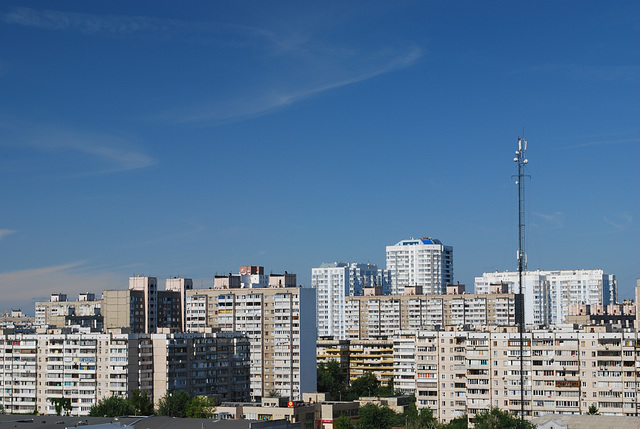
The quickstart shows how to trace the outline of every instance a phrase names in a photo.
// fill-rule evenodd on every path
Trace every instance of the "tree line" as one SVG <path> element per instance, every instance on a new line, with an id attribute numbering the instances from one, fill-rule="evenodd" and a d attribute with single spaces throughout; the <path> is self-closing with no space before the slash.
<path id="1" fill-rule="evenodd" d="M 92 407 L 89 412 L 89 416 L 96 417 L 112 417 L 133 415 L 140 416 L 158 415 L 165 416 L 187 418 L 211 418 L 214 414 L 216 409 L 213 398 L 197 395 L 192 395 L 185 391 L 181 390 L 180 391 L 168 392 L 159 400 L 157 409 L 155 409 L 147 393 L 139 390 L 133 390 L 127 398 L 121 396 L 115 395 L 101 400 Z"/>

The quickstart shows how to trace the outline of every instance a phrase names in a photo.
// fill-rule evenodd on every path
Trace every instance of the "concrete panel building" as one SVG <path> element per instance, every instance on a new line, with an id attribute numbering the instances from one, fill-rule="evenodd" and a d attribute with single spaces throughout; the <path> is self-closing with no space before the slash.
<path id="1" fill-rule="evenodd" d="M 249 395 L 248 342 L 246 337 L 238 333 L 158 334 L 137 334 L 74 332 L 55 329 L 35 334 L 21 334 L 8 330 L 0 330 L 0 403 L 8 413 L 30 413 L 55 414 L 55 406 L 52 400 L 63 397 L 71 400 L 71 415 L 84 416 L 101 399 L 114 395 L 125 396 L 135 389 L 144 390 L 155 402 L 169 390 L 185 390 L 194 394 L 215 395 L 227 400 L 247 400 Z"/>
<path id="2" fill-rule="evenodd" d="M 463 294 L 463 285 L 450 287 L 450 294 L 430 295 L 413 294 L 407 295 L 369 295 L 346 298 L 345 313 L 345 324 L 347 328 L 347 339 L 391 339 L 398 331 L 426 329 L 432 327 L 473 325 L 478 327 L 489 326 L 515 325 L 515 310 L 514 295 L 504 293 L 482 294 Z M 405 292 L 411 293 L 414 288 L 406 288 Z"/>
<path id="3" fill-rule="evenodd" d="M 271 391 L 277 391 L 281 396 L 299 400 L 303 391 L 316 391 L 316 364 L 315 289 L 295 287 L 295 274 L 270 275 L 269 287 L 250 289 L 234 288 L 194 289 L 187 292 L 187 330 L 194 331 L 207 327 L 221 330 L 223 332 L 243 332 L 249 337 L 251 358 L 250 367 L 251 379 L 250 384 L 252 398 L 257 399 L 267 396 Z"/>

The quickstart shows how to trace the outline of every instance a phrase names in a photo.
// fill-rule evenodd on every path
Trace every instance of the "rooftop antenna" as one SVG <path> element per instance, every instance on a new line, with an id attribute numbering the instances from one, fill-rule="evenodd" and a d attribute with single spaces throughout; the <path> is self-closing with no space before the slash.
<path id="1" fill-rule="evenodd" d="M 519 212 L 518 219 L 519 241 L 517 257 L 518 263 L 518 283 L 519 287 L 518 292 L 515 296 L 515 314 L 520 336 L 520 406 L 521 428 L 525 417 L 524 402 L 524 362 L 523 350 L 525 323 L 524 301 L 523 278 L 523 274 L 526 270 L 527 264 L 525 250 L 525 215 L 524 192 L 524 169 L 528 161 L 525 156 L 527 147 L 526 139 L 518 137 L 518 150 L 515 152 L 516 156 L 514 160 L 518 165 L 518 172 L 516 184 L 518 185 L 518 206 Z"/>

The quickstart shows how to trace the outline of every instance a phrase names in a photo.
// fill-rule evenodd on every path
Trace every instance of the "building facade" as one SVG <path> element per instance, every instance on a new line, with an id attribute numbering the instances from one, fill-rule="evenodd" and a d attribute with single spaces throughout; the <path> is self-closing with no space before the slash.
<path id="1" fill-rule="evenodd" d="M 443 245 L 441 241 L 433 238 L 423 237 L 424 238 L 403 240 L 393 245 L 386 247 L 386 268 L 389 272 L 391 277 L 391 295 L 403 294 L 405 287 L 420 286 L 425 294 L 443 294 L 447 284 L 452 284 L 454 279 L 453 266 L 453 247 Z"/>
<path id="2" fill-rule="evenodd" d="M 523 278 L 523 286 L 525 297 L 525 323 L 530 324 L 541 325 L 545 326 L 565 323 L 571 304 L 605 305 L 617 303 L 617 282 L 614 275 L 606 274 L 602 269 L 590 269 L 588 270 L 566 270 L 548 271 L 538 270 L 525 272 Z M 518 293 L 518 272 L 495 272 L 493 273 L 484 273 L 482 277 L 475 277 L 475 292 L 479 294 L 488 293 L 491 285 L 500 284 L 506 284 L 510 293 Z"/>
<path id="3" fill-rule="evenodd" d="M 483 294 L 462 294 L 453 293 L 436 295 L 370 295 L 346 298 L 345 311 L 345 323 L 347 327 L 346 339 L 390 339 L 398 332 L 404 330 L 418 330 L 432 327 L 461 326 L 472 325 L 477 327 L 488 326 L 515 325 L 515 308 L 514 295 L 505 293 Z"/>
<path id="4" fill-rule="evenodd" d="M 73 324 L 81 326 L 89 327 L 95 332 L 100 332 L 103 328 L 103 319 L 101 315 L 101 309 L 103 302 L 101 299 L 96 299 L 95 294 L 91 293 L 80 293 L 77 301 L 67 301 L 67 294 L 57 293 L 51 294 L 50 301 L 35 302 L 35 327 L 60 327 L 68 326 Z"/>
<path id="5" fill-rule="evenodd" d="M 390 368 L 396 389 L 415 395 L 417 408 L 430 408 L 441 423 L 466 414 L 472 423 L 475 415 L 495 407 L 518 414 L 521 406 L 520 369 L 520 335 L 515 326 L 481 331 L 472 331 L 455 329 L 436 331 L 400 331 L 390 340 L 386 340 L 387 349 L 392 349 Z M 529 419 L 548 414 L 586 414 L 590 406 L 595 405 L 603 415 L 638 416 L 640 412 L 638 397 L 640 391 L 640 337 L 635 330 L 611 332 L 604 326 L 586 326 L 581 330 L 559 326 L 554 329 L 533 330 L 524 334 L 523 352 L 525 417 Z M 327 359 L 337 359 L 341 356 L 340 349 L 347 348 L 357 350 L 362 340 L 337 344 L 323 344 L 321 340 L 317 351 Z M 352 373 L 350 379 L 356 379 Z"/>
<path id="6" fill-rule="evenodd" d="M 335 263 L 323 263 L 319 268 L 312 268 L 311 285 L 316 291 L 316 308 L 318 337 L 341 339 L 346 339 L 345 313 L 346 297 L 363 295 L 365 288 L 378 286 L 382 288 L 383 293 L 388 290 L 389 284 L 388 272 L 379 268 L 374 264 L 333 262 Z"/>
<path id="7" fill-rule="evenodd" d="M 196 331 L 208 327 L 227 332 L 242 332 L 248 336 L 250 343 L 250 385 L 252 398 L 257 399 L 267 396 L 273 392 L 296 400 L 301 397 L 302 391 L 316 391 L 316 366 L 315 289 L 296 287 L 295 274 L 270 275 L 270 286 L 266 288 L 246 289 L 241 288 L 203 289 L 194 289 L 187 292 L 187 331 Z"/>
<path id="8" fill-rule="evenodd" d="M 115 395 L 126 397 L 133 389 L 143 390 L 156 403 L 167 391 L 184 390 L 192 394 L 215 395 L 228 400 L 247 400 L 249 396 L 248 342 L 247 337 L 237 333 L 161 334 L 130 334 L 75 332 L 55 329 L 35 334 L 21 334 L 8 330 L 0 330 L 0 401 L 6 413 L 28 413 L 55 414 L 55 405 L 52 400 L 64 397 L 71 400 L 70 414 L 80 416 L 88 415 L 89 411 L 99 400 Z"/>

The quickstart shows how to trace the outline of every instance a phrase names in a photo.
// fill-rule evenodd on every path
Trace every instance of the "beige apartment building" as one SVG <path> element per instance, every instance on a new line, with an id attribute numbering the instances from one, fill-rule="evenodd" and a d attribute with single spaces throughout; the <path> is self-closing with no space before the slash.
<path id="1" fill-rule="evenodd" d="M 234 284 L 220 280 L 217 288 L 187 290 L 186 315 L 187 331 L 196 332 L 204 328 L 213 328 L 225 332 L 242 332 L 248 336 L 250 343 L 250 385 L 252 398 L 257 399 L 267 396 L 274 391 L 285 397 L 297 400 L 301 398 L 302 392 L 316 390 L 316 360 L 315 289 L 296 287 L 296 278 L 294 274 L 276 275 L 271 274 L 269 278 L 269 287 L 251 288 L 232 287 Z"/>
<path id="2" fill-rule="evenodd" d="M 346 296 L 345 323 L 348 339 L 391 339 L 398 331 L 417 330 L 432 327 L 459 326 L 471 325 L 477 327 L 515 325 L 515 315 L 514 295 L 500 292 L 485 294 L 464 294 L 464 285 L 449 285 L 445 295 L 423 295 L 420 287 L 405 287 L 405 295 L 378 295 L 374 288 L 365 288 L 365 296 Z"/>
<path id="3" fill-rule="evenodd" d="M 74 332 L 58 329 L 49 329 L 45 332 L 34 334 L 22 334 L 0 329 L 0 402 L 7 413 L 30 413 L 55 414 L 55 406 L 51 399 L 64 397 L 72 400 L 70 414 L 80 416 L 87 415 L 91 407 L 101 399 L 114 395 L 127 396 L 134 388 L 146 391 L 155 402 L 169 390 L 184 390 L 196 394 L 215 395 L 228 400 L 247 400 L 249 391 L 248 350 L 249 345 L 246 337 L 236 333 L 166 334 L 138 334 Z"/>
<path id="4" fill-rule="evenodd" d="M 586 304 L 582 303 L 569 305 L 568 315 L 566 317 L 567 323 L 571 323 L 583 325 L 606 325 L 615 326 L 621 329 L 635 329 L 636 325 L 636 303 L 632 300 L 624 300 L 623 303 L 611 304 L 606 305 L 600 304 Z"/>
<path id="5" fill-rule="evenodd" d="M 398 331 L 391 340 L 385 340 L 391 350 L 387 369 L 393 378 L 395 387 L 407 394 L 415 394 L 418 409 L 429 408 L 442 423 L 467 413 L 471 422 L 476 414 L 494 407 L 519 414 L 521 403 L 520 374 L 520 336 L 515 326 L 472 331 L 452 328 L 438 331 Z M 529 419 L 552 413 L 567 414 L 585 414 L 591 405 L 595 405 L 603 415 L 638 416 L 640 412 L 640 338 L 636 330 L 612 331 L 609 327 L 594 325 L 576 331 L 571 324 L 550 329 L 529 331 L 524 334 L 523 351 L 525 417 Z M 363 340 L 342 341 L 318 340 L 318 360 L 347 360 L 349 371 L 358 366 L 368 369 L 364 362 L 372 363 L 381 356 L 370 350 L 368 360 L 361 355 L 352 362 Z M 363 373 L 350 373 L 351 382 Z M 380 371 L 372 371 L 380 379 L 384 379 Z"/>
<path id="6" fill-rule="evenodd" d="M 177 278 L 165 279 L 165 290 L 158 290 L 157 278 L 138 276 L 129 278 L 129 288 L 125 290 L 104 290 L 101 299 L 97 299 L 93 293 L 80 294 L 77 301 L 67 301 L 67 294 L 53 293 L 49 301 L 35 303 L 35 327 L 60 328 L 74 326 L 90 328 L 94 332 L 101 332 L 113 330 L 123 330 L 129 333 L 153 333 L 166 328 L 173 332 L 184 332 L 186 320 L 186 291 L 193 288 L 192 279 Z"/>
<path id="7" fill-rule="evenodd" d="M 637 416 L 639 410 L 637 401 L 640 362 L 636 332 L 606 332 L 605 327 L 587 327 L 584 331 L 564 330 L 535 330 L 524 334 L 523 350 L 525 414 L 528 419 L 550 413 L 571 414 L 585 414 L 591 405 L 596 405 L 602 414 Z M 416 334 L 416 396 L 419 408 L 430 407 L 439 420 L 445 422 L 467 412 L 472 422 L 474 414 L 494 407 L 518 413 L 520 409 L 520 337 L 515 328 L 502 328 L 492 332 L 470 332 L 460 331 L 420 332 Z"/>
<path id="8" fill-rule="evenodd" d="M 103 302 L 101 299 L 96 299 L 95 294 L 91 293 L 80 293 L 77 301 L 67 301 L 67 294 L 59 293 L 52 293 L 49 301 L 35 302 L 35 321 L 34 323 L 36 327 L 62 327 L 74 324 L 79 326 L 90 327 L 92 331 L 97 332 L 101 331 L 103 327 L 103 319 L 101 315 L 101 309 Z"/>

